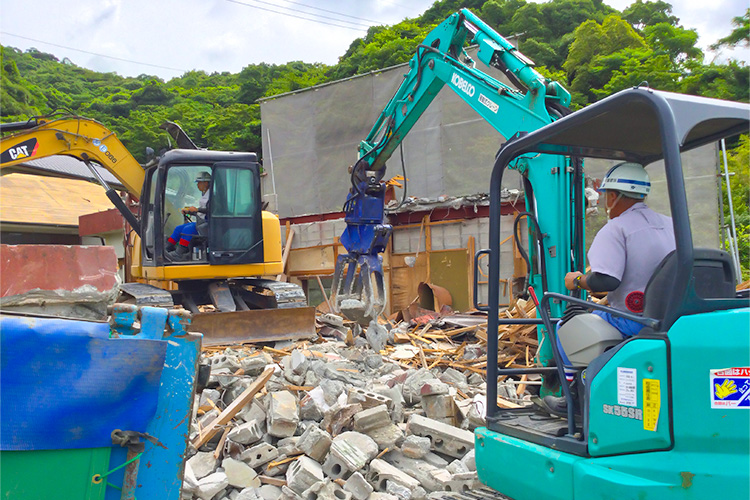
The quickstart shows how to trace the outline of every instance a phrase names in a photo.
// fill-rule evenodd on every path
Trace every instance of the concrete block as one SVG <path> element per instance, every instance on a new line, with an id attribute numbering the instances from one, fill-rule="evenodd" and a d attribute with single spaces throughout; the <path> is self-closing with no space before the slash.
<path id="1" fill-rule="evenodd" d="M 271 397 L 267 417 L 267 425 L 268 433 L 276 437 L 286 437 L 293 436 L 297 428 L 299 421 L 297 401 L 294 395 L 288 391 L 278 391 L 270 394 Z"/>
<path id="2" fill-rule="evenodd" d="M 237 443 L 245 445 L 256 443 L 263 437 L 264 433 L 262 429 L 257 421 L 251 421 L 240 425 L 231 430 L 227 436 L 228 439 Z"/>
<path id="3" fill-rule="evenodd" d="M 389 410 L 393 410 L 393 400 L 389 397 L 362 389 L 357 387 L 351 387 L 348 391 L 348 403 L 350 404 L 359 403 L 362 407 L 365 410 L 384 404 Z"/>
<path id="4" fill-rule="evenodd" d="M 291 463 L 286 473 L 287 486 L 296 493 L 302 495 L 304 491 L 316 483 L 324 479 L 323 471 L 319 463 L 310 458 L 302 455 L 299 459 Z"/>
<path id="5" fill-rule="evenodd" d="M 113 247 L 105 246 L 31 245 L 4 245 L 0 246 L 0 304 L 4 310 L 11 310 L 96 320 L 107 319 L 107 307 L 115 302 L 119 292 L 117 256 Z"/>
<path id="6" fill-rule="evenodd" d="M 256 468 L 269 462 L 280 456 L 277 448 L 267 443 L 263 442 L 245 450 L 240 455 L 239 459 L 247 464 L 252 468 Z"/>
<path id="7" fill-rule="evenodd" d="M 467 470 L 472 472 L 476 472 L 475 449 L 471 449 L 465 456 L 461 458 L 461 461 L 464 465 Z"/>
<path id="8" fill-rule="evenodd" d="M 457 425 L 457 415 L 458 411 L 453 397 L 447 394 L 439 395 L 422 395 L 422 406 L 427 417 L 453 425 Z"/>
<path id="9" fill-rule="evenodd" d="M 449 367 L 439 376 L 439 379 L 445 383 L 452 385 L 459 388 L 463 390 L 468 387 L 468 383 L 467 376 L 461 372 L 453 368 Z M 480 382 L 482 377 L 477 374 L 480 378 Z"/>
<path id="10" fill-rule="evenodd" d="M 285 485 L 281 487 L 282 492 L 281 496 L 281 500 L 304 500 L 302 496 L 293 491 L 292 489 Z"/>
<path id="11" fill-rule="evenodd" d="M 195 490 L 195 495 L 202 500 L 210 500 L 215 496 L 219 495 L 223 490 L 229 486 L 229 482 L 227 476 L 224 472 L 216 472 L 209 475 L 200 480 Z"/>
<path id="12" fill-rule="evenodd" d="M 344 391 L 345 387 L 345 383 L 339 380 L 322 379 L 319 386 L 323 392 L 325 401 L 327 405 L 331 406 L 335 405 L 340 394 Z"/>
<path id="13" fill-rule="evenodd" d="M 198 481 L 189 463 L 185 462 L 182 490 L 190 493 L 194 492 L 195 488 L 197 487 Z"/>
<path id="14" fill-rule="evenodd" d="M 428 491 L 437 491 L 442 489 L 442 483 L 436 477 L 436 473 L 439 469 L 423 460 L 410 458 L 405 456 L 399 450 L 395 450 L 384 455 L 383 459 L 396 468 L 414 478 Z M 444 481 L 450 480 L 450 474 L 446 470 Z"/>
<path id="15" fill-rule="evenodd" d="M 420 485 L 419 481 L 400 470 L 382 459 L 375 459 L 370 462 L 370 467 L 367 476 L 369 482 L 373 485 L 375 490 L 382 492 L 387 490 L 387 481 L 391 481 L 395 483 L 410 489 L 414 489 Z"/>
<path id="16" fill-rule="evenodd" d="M 481 384 L 485 381 L 484 380 L 482 376 L 476 373 L 471 373 L 473 374 L 469 375 L 467 380 L 468 384 L 472 385 L 477 385 Z"/>
<path id="17" fill-rule="evenodd" d="M 448 465 L 446 469 L 453 475 L 457 474 L 461 474 L 470 472 L 466 467 L 460 460 L 456 459 Z"/>
<path id="18" fill-rule="evenodd" d="M 372 438 L 364 434 L 357 432 L 344 432 L 333 439 L 330 450 L 323 465 L 323 470 L 330 479 L 343 479 L 349 476 L 353 472 L 360 470 L 372 459 L 378 454 L 378 446 Z"/>
<path id="19" fill-rule="evenodd" d="M 237 415 L 240 419 L 246 422 L 257 421 L 261 428 L 265 430 L 266 419 L 267 417 L 265 409 L 259 399 L 255 399 L 244 406 L 242 410 Z"/>
<path id="20" fill-rule="evenodd" d="M 364 410 L 354 415 L 353 419 L 354 423 L 354 428 L 356 431 L 366 433 L 367 431 L 388 425 L 392 423 L 388 410 L 385 404 Z"/>
<path id="21" fill-rule="evenodd" d="M 407 405 L 413 405 L 421 401 L 421 389 L 425 382 L 434 379 L 434 375 L 428 370 L 423 368 L 409 374 L 404 381 L 402 391 L 403 397 Z"/>
<path id="22" fill-rule="evenodd" d="M 216 405 L 220 399 L 221 393 L 214 389 L 205 388 L 200 395 L 199 406 L 210 406 L 209 400 Z"/>
<path id="23" fill-rule="evenodd" d="M 447 395 L 449 391 L 448 385 L 438 379 L 434 378 L 428 380 L 424 382 L 420 389 L 420 394 L 423 399 L 426 396 Z"/>
<path id="24" fill-rule="evenodd" d="M 238 357 L 233 355 L 221 354 L 217 354 L 207 359 L 210 363 L 212 372 L 220 369 L 225 368 L 231 370 L 233 373 L 240 368 L 240 363 Z"/>
<path id="25" fill-rule="evenodd" d="M 263 500 L 279 500 L 282 494 L 282 488 L 277 486 L 268 484 L 263 484 L 259 489 L 259 494 Z"/>
<path id="26" fill-rule="evenodd" d="M 387 493 L 374 491 L 371 495 L 369 499 L 370 500 L 398 500 L 398 497 L 395 496 Z"/>
<path id="27" fill-rule="evenodd" d="M 344 485 L 344 490 L 350 493 L 355 500 L 368 500 L 370 494 L 374 491 L 373 486 L 368 483 L 362 474 L 358 472 L 354 472 L 346 481 Z"/>
<path id="28" fill-rule="evenodd" d="M 247 487 L 238 492 L 233 498 L 231 495 L 237 491 L 235 490 L 230 494 L 230 499 L 235 500 L 263 500 L 259 492 L 258 488 L 252 487 Z"/>
<path id="29" fill-rule="evenodd" d="M 378 446 L 380 450 L 384 450 L 386 448 L 394 449 L 400 446 L 404 438 L 404 433 L 399 426 L 389 423 L 388 425 L 367 431 L 366 434 L 374 440 Z"/>
<path id="30" fill-rule="evenodd" d="M 248 465 L 245 462 L 231 458 L 227 458 L 222 461 L 222 466 L 231 486 L 239 488 L 246 488 L 250 487 L 255 488 L 259 487 L 261 484 L 257 473 Z"/>
<path id="31" fill-rule="evenodd" d="M 302 496 L 307 500 L 351 500 L 352 496 L 349 492 L 345 491 L 337 484 L 327 479 L 323 481 L 316 483 L 305 491 Z"/>
<path id="32" fill-rule="evenodd" d="M 195 476 L 195 478 L 199 480 L 214 472 L 217 466 L 217 460 L 214 456 L 214 451 L 209 452 L 199 452 L 189 459 L 188 459 L 187 463 L 191 468 Z"/>
<path id="33" fill-rule="evenodd" d="M 423 457 L 424 461 L 435 467 L 442 468 L 447 467 L 449 462 L 437 454 L 431 451 Z"/>
<path id="34" fill-rule="evenodd" d="M 411 500 L 412 494 L 410 489 L 402 485 L 390 480 L 387 480 L 386 485 L 386 492 L 397 497 L 400 500 Z"/>
<path id="35" fill-rule="evenodd" d="M 309 425 L 297 443 L 297 448 L 315 461 L 322 462 L 329 450 L 332 443 L 332 439 L 329 433 L 321 429 L 316 425 Z"/>
<path id="36" fill-rule="evenodd" d="M 404 455 L 409 458 L 420 459 L 429 453 L 431 448 L 431 443 L 430 438 L 413 435 L 411 435 L 406 437 L 401 447 L 401 449 Z"/>
<path id="37" fill-rule="evenodd" d="M 266 366 L 273 363 L 273 358 L 268 354 L 264 352 L 257 352 L 249 356 L 241 357 L 239 360 L 240 366 L 247 375 L 259 375 L 264 370 Z"/>
<path id="38" fill-rule="evenodd" d="M 455 427 L 429 418 L 418 415 L 412 415 L 409 419 L 407 433 L 430 438 L 433 450 L 457 458 L 461 458 L 470 450 L 474 448 L 474 438 L 473 433 Z"/>

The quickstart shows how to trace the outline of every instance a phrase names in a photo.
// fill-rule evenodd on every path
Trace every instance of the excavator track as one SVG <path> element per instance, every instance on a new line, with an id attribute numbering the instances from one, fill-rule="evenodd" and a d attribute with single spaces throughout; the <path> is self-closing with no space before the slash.
<path id="1" fill-rule="evenodd" d="M 265 279 L 244 279 L 236 283 L 238 283 L 252 288 L 251 293 L 260 294 L 265 297 L 272 296 L 275 303 L 273 308 L 283 309 L 301 307 L 307 306 L 306 298 L 302 287 L 294 283 L 276 281 Z"/>
<path id="2" fill-rule="evenodd" d="M 460 492 L 446 492 L 438 498 L 441 500 L 513 500 L 512 498 L 486 487 L 481 488 L 476 490 Z"/>

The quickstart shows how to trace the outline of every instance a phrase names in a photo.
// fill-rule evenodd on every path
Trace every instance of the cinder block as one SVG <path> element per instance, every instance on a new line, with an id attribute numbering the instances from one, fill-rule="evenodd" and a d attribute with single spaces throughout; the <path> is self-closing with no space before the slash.
<path id="1" fill-rule="evenodd" d="M 228 486 L 229 486 L 229 482 L 227 476 L 224 472 L 217 472 L 207 476 L 199 481 L 197 486 L 195 489 L 195 494 L 202 500 L 210 500 L 215 496 L 216 496 Z"/>
<path id="2" fill-rule="evenodd" d="M 353 387 L 348 390 L 348 403 L 351 404 L 358 403 L 366 410 L 380 405 L 385 404 L 389 410 L 393 410 L 393 400 L 386 396 L 372 392 L 357 387 Z"/>
<path id="3" fill-rule="evenodd" d="M 441 394 L 437 395 L 422 395 L 422 405 L 426 415 L 428 418 L 437 419 L 454 419 L 456 415 L 457 411 L 456 405 L 453 397 L 447 394 Z"/>
<path id="4" fill-rule="evenodd" d="M 356 431 L 365 433 L 370 430 L 385 426 L 391 424 L 391 420 L 390 415 L 385 404 L 383 404 L 360 412 L 354 415 L 354 428 Z"/>
<path id="5" fill-rule="evenodd" d="M 231 430 L 227 436 L 227 439 L 243 445 L 249 445 L 258 442 L 263 436 L 263 431 L 257 421 L 251 421 L 240 425 Z"/>
<path id="6" fill-rule="evenodd" d="M 324 479 L 323 471 L 319 463 L 310 458 L 302 455 L 299 459 L 291 463 L 286 473 L 287 486 L 296 493 L 302 495 L 304 491 L 311 487 L 314 484 Z"/>
<path id="7" fill-rule="evenodd" d="M 455 427 L 429 418 L 418 415 L 412 415 L 409 419 L 407 433 L 430 438 L 433 450 L 449 455 L 456 458 L 461 458 L 470 450 L 474 448 L 474 437 L 473 433 Z"/>
<path id="8" fill-rule="evenodd" d="M 300 437 L 297 443 L 297 448 L 304 453 L 316 461 L 321 462 L 325 457 L 331 447 L 332 441 L 331 435 L 314 424 L 308 426 L 304 433 Z"/>
<path id="9" fill-rule="evenodd" d="M 351 500 L 352 494 L 344 490 L 337 484 L 328 480 L 324 480 L 324 481 L 316 483 L 305 491 L 302 496 L 307 500 Z"/>
<path id="10" fill-rule="evenodd" d="M 381 459 L 375 459 L 370 462 L 370 466 L 367 478 L 377 491 L 383 492 L 387 491 L 387 481 L 391 481 L 412 490 L 420 485 L 419 481 L 398 469 L 392 465 Z"/>
<path id="11" fill-rule="evenodd" d="M 279 455 L 277 448 L 267 443 L 263 442 L 245 450 L 240 454 L 239 459 L 246 463 L 251 467 L 255 468 L 259 466 L 267 463 L 277 458 Z"/>
<path id="12" fill-rule="evenodd" d="M 358 472 L 354 472 L 346 481 L 343 488 L 352 495 L 355 500 L 367 500 L 372 492 L 374 491 L 373 486 L 369 484 L 363 476 Z"/>
<path id="13" fill-rule="evenodd" d="M 373 458 L 377 455 L 379 449 L 377 443 L 368 436 L 357 432 L 345 432 L 334 438 L 330 448 L 330 451 L 323 465 L 323 469 L 326 474 L 333 479 L 347 478 L 351 473 L 361 469 Z"/>

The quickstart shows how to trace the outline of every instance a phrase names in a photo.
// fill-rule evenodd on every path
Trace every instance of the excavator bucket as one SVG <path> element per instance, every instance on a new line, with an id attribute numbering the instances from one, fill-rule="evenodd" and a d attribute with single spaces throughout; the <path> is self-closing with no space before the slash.
<path id="1" fill-rule="evenodd" d="M 385 298 L 384 281 L 381 256 L 375 255 L 361 255 L 357 258 L 347 255 L 340 255 L 337 260 L 332 287 L 334 294 L 334 300 L 335 308 L 349 319 L 364 325 L 377 318 L 385 309 Z"/>
<path id="2" fill-rule="evenodd" d="M 203 346 L 208 346 L 262 342 L 271 342 L 283 340 L 297 340 L 314 338 L 316 334 L 315 323 L 315 309 L 311 307 L 296 307 L 292 308 L 263 309 L 228 312 L 213 312 L 194 314 L 189 331 L 203 333 Z"/>

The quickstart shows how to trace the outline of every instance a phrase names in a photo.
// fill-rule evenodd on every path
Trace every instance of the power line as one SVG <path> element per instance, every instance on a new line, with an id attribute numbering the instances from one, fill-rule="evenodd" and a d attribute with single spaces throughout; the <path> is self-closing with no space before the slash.
<path id="1" fill-rule="evenodd" d="M 301 2 L 297 2 L 292 0 L 282 0 L 288 3 L 299 5 L 307 8 L 335 14 L 342 17 L 346 17 L 363 21 L 370 23 L 374 23 L 377 25 L 385 25 L 388 23 L 383 23 L 378 21 L 362 18 L 355 16 L 339 13 L 335 11 L 325 9 L 305 4 Z"/>
<path id="2" fill-rule="evenodd" d="M 358 31 L 362 31 L 365 29 L 370 27 L 370 25 L 357 23 L 341 19 L 337 19 L 312 13 L 304 13 L 306 14 L 332 20 L 338 22 L 342 22 L 356 25 L 359 24 L 360 27 L 342 25 L 293 14 L 286 12 L 279 11 L 256 5 L 249 4 L 238 0 L 225 0 L 228 2 L 233 3 L 247 7 L 253 8 L 286 16 L 300 19 L 326 25 Z M 261 0 L 253 0 L 257 2 L 272 5 L 268 2 L 264 2 Z"/>
<path id="3" fill-rule="evenodd" d="M 56 47 L 83 53 L 120 61 L 157 68 L 170 70 L 184 73 L 189 71 L 188 70 L 141 62 L 93 52 L 88 51 L 54 43 L 40 40 L 3 31 L 0 31 L 0 34 L 10 36 Z"/>

